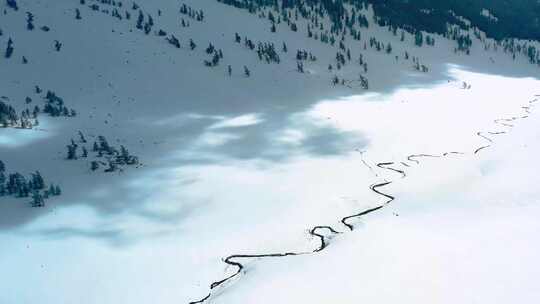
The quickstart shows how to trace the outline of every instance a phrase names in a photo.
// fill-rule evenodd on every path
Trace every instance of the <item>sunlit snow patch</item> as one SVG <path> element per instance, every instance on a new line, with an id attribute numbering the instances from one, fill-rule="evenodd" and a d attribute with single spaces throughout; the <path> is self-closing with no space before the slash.
<path id="1" fill-rule="evenodd" d="M 211 147 L 219 146 L 223 145 L 231 141 L 236 140 L 241 138 L 241 136 L 239 135 L 227 133 L 207 132 L 206 132 L 199 137 L 197 141 L 197 146 L 213 146 Z"/>
<path id="2" fill-rule="evenodd" d="M 504 116 L 521 115 L 522 106 L 530 97 L 526 88 L 534 86 L 536 82 L 532 79 L 515 78 L 471 72 L 455 65 L 448 65 L 447 75 L 449 79 L 427 88 L 413 87 L 403 87 L 386 94 L 369 94 L 346 97 L 338 100 L 324 100 L 316 104 L 306 115 L 338 130 L 363 133 L 374 140 L 373 145 L 377 151 L 370 149 L 374 153 L 388 153 L 389 147 L 399 147 L 402 151 L 432 153 L 454 149 L 462 150 L 477 146 L 481 138 L 475 134 L 480 130 L 498 129 L 493 120 Z"/>
<path id="3" fill-rule="evenodd" d="M 264 121 L 259 114 L 254 113 L 250 114 L 247 114 L 231 118 L 225 119 L 210 126 L 209 129 L 232 128 L 240 127 L 244 127 L 258 124 Z"/>

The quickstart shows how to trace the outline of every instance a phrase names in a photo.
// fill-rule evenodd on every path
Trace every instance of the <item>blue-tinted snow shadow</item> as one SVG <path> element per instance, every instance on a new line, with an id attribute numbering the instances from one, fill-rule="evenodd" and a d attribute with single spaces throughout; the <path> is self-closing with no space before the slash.
<path id="1" fill-rule="evenodd" d="M 167 191 L 159 181 L 171 177 L 160 173 L 180 169 L 184 166 L 205 166 L 238 160 L 242 161 L 261 160 L 270 164 L 287 162 L 290 158 L 299 156 L 312 158 L 331 157 L 340 157 L 358 148 L 366 149 L 370 142 L 360 134 L 347 132 L 325 125 L 318 124 L 300 118 L 299 113 L 305 113 L 321 100 L 339 100 L 363 92 L 344 89 L 331 89 L 327 87 L 306 93 L 297 88 L 271 93 L 255 102 L 247 102 L 248 96 L 233 98 L 226 104 L 207 100 L 205 95 L 186 97 L 190 102 L 174 109 L 168 108 L 158 109 L 139 119 L 125 124 L 133 127 L 126 133 L 142 133 L 148 142 L 145 147 L 132 149 L 148 166 L 142 169 L 128 170 L 115 176 L 108 175 L 104 178 L 95 177 L 88 179 L 89 184 L 80 183 L 77 179 L 88 172 L 81 173 L 81 168 L 75 168 L 73 175 L 61 185 L 65 188 L 63 197 L 49 201 L 49 207 L 42 209 L 33 209 L 27 206 L 14 208 L 0 207 L 0 229 L 5 231 L 19 228 L 50 212 L 51 205 L 56 209 L 77 205 L 89 206 L 95 209 L 98 216 L 105 219 L 120 215 L 138 216 L 146 220 L 175 227 L 180 222 L 208 208 L 207 202 L 172 201 L 177 208 L 168 212 L 155 212 L 147 205 L 157 191 Z M 383 97 L 403 87 L 407 88 L 436 86 L 453 78 L 449 70 L 455 65 L 449 64 L 432 67 L 432 72 L 428 75 L 416 73 L 414 77 L 409 77 L 406 72 L 382 86 L 375 83 L 373 91 Z M 99 239 L 115 244 L 124 244 L 127 237 L 122 230 L 97 227 L 93 229 L 78 229 L 69 227 L 42 230 L 43 236 L 55 239 L 78 237 Z M 279 135 L 290 129 L 296 130 L 303 136 L 282 141 Z M 198 182 L 195 177 L 181 177 L 176 186 L 181 188 L 183 183 L 187 185 Z M 18 200 L 2 199 L 2 203 L 28 204 Z M 37 144 L 29 142 L 24 149 L 39 149 Z M 490 73 L 501 75 L 506 71 L 489 68 Z M 461 69 L 479 72 L 484 71 L 460 65 Z M 522 74 L 510 73 L 512 77 L 527 77 Z"/>

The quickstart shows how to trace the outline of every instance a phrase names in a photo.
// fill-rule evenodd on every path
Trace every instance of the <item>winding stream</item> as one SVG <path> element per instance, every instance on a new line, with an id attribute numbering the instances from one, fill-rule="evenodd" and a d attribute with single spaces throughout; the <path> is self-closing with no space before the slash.
<path id="1" fill-rule="evenodd" d="M 251 255 L 235 254 L 229 256 L 223 259 L 224 264 L 237 268 L 232 274 L 220 280 L 211 283 L 209 293 L 204 297 L 195 301 L 189 302 L 189 304 L 197 304 L 206 302 L 211 298 L 214 290 L 240 275 L 245 267 L 239 260 L 263 258 L 276 258 L 312 254 L 320 252 L 327 248 L 331 237 L 344 233 L 330 226 L 315 226 L 309 230 L 309 235 L 319 240 L 319 246 L 311 251 L 256 254 Z M 386 200 L 375 207 L 363 210 L 357 213 L 343 217 L 340 221 L 349 231 L 354 231 L 354 225 L 349 222 L 353 219 L 359 218 L 379 210 L 392 203 L 396 197 L 379 190 L 393 183 L 393 181 L 386 180 L 371 185 L 370 190 Z M 528 118 L 534 103 L 539 100 L 536 98 L 528 102 L 528 106 L 521 107 L 528 114 L 518 117 L 503 118 L 495 119 L 493 123 L 509 129 L 515 126 L 509 122 L 515 122 L 516 120 Z M 506 134 L 508 131 L 480 131 L 475 134 L 490 143 L 474 149 L 473 154 L 477 154 L 483 150 L 489 148 L 494 141 L 492 138 L 486 135 L 499 135 Z M 420 164 L 419 158 L 439 158 L 446 157 L 450 155 L 464 155 L 467 153 L 453 151 L 451 152 L 446 152 L 440 155 L 426 154 L 415 154 L 407 156 L 407 161 L 416 164 Z M 402 179 L 407 176 L 405 171 L 401 169 L 395 168 L 396 162 L 381 162 L 376 164 L 376 167 L 396 173 L 400 174 Z M 362 158 L 363 163 L 377 178 L 380 175 Z M 404 167 L 411 167 L 407 162 L 403 161 L 399 163 Z M 322 231 L 329 231 L 330 235 L 323 234 Z M 535 95 L 535 97 L 540 97 L 540 95 Z M 363 155 L 363 151 L 359 152 Z"/>

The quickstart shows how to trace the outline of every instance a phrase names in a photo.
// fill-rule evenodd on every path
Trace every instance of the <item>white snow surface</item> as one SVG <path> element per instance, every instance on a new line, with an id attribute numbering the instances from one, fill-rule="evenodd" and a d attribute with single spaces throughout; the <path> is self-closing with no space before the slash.
<path id="1" fill-rule="evenodd" d="M 139 4 L 155 16 L 156 28 L 163 28 L 180 38 L 183 49 L 175 49 L 160 37 L 134 30 L 134 20 L 123 22 L 79 5 L 79 0 L 36 1 L 19 0 L 20 11 L 0 15 L 0 47 L 13 38 L 16 56 L 10 60 L 0 59 L 0 94 L 21 110 L 27 95 L 39 102 L 33 91 L 35 85 L 55 91 L 80 114 L 74 118 L 40 118 L 40 126 L 32 130 L 0 129 L 0 157 L 10 170 L 27 174 L 38 169 L 47 181 L 61 184 L 64 195 L 47 201 L 47 207 L 33 210 L 24 199 L 0 198 L 0 304 L 37 303 L 117 304 L 122 303 L 187 303 L 207 296 L 210 283 L 233 273 L 220 259 L 232 254 L 254 254 L 313 250 L 320 244 L 306 232 L 315 225 L 330 225 L 344 232 L 340 218 L 379 205 L 383 199 L 368 189 L 371 184 L 387 180 L 395 181 L 382 190 L 397 198 L 388 206 L 355 222 L 356 230 L 333 237 L 327 250 L 312 255 L 245 260 L 246 271 L 211 294 L 211 303 L 490 303 L 536 303 L 540 298 L 535 282 L 540 272 L 537 243 L 540 189 L 536 158 L 540 153 L 540 111 L 527 115 L 524 108 L 540 94 L 539 68 L 499 51 L 485 51 L 476 39 L 470 56 L 453 53 L 454 44 L 437 35 L 435 47 L 415 48 L 411 34 L 403 44 L 386 29 L 371 25 L 360 43 L 349 40 L 353 59 L 362 53 L 369 65 L 370 90 L 330 85 L 332 74 L 326 70 L 338 49 L 307 38 L 304 32 L 293 33 L 280 24 L 277 33 L 270 33 L 268 21 L 211 0 L 188 0 L 184 3 L 205 10 L 205 23 L 192 20 L 189 28 L 179 28 L 179 1 L 163 0 Z M 65 161 L 65 146 L 80 130 L 91 137 L 104 134 L 113 144 L 122 143 L 145 165 L 112 174 L 90 172 L 87 161 Z M 289 45 L 280 65 L 259 63 L 256 54 L 233 42 L 234 32 L 259 40 Z M 400 58 L 361 48 L 369 35 L 390 42 Z M 203 67 L 204 50 L 209 42 L 224 50 L 224 63 L 214 68 Z M 320 59 L 306 65 L 307 74 L 296 73 L 295 49 L 308 49 Z M 429 73 L 416 73 L 402 55 L 405 49 L 431 68 Z M 50 25 L 51 32 L 25 30 L 25 11 L 34 13 L 36 26 Z M 351 62 L 339 72 L 339 76 L 357 80 L 360 67 Z M 446 152 L 464 152 L 440 158 L 420 158 L 420 165 L 406 158 L 413 154 L 442 154 Z M 375 167 L 378 162 L 394 162 L 407 176 Z M 503 131 L 508 133 L 494 136 L 491 144 L 476 133 Z M 522 117 L 507 127 L 493 122 L 498 118 Z M 63 43 L 62 52 L 54 52 L 53 43 L 57 39 Z M 199 45 L 193 52 L 186 47 L 190 37 Z M 242 65 L 250 67 L 252 78 L 242 76 Z M 74 20 L 75 8 L 80 8 L 83 20 Z M 233 66 L 233 77 L 227 77 L 227 64 Z M 20 63 L 22 54 L 29 59 L 27 66 Z M 475 154 L 476 149 L 488 144 L 492 146 Z M 462 82 L 472 85 L 462 90 Z"/>

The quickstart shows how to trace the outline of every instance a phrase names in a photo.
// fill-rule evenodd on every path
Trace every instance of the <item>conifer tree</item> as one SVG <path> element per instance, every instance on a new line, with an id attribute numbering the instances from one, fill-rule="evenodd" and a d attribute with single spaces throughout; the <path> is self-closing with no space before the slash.
<path id="1" fill-rule="evenodd" d="M 68 150 L 67 153 L 67 159 L 69 160 L 73 160 L 77 159 L 76 150 L 77 152 L 77 145 L 73 143 L 71 144 L 66 146 Z"/>
<path id="2" fill-rule="evenodd" d="M 63 43 L 61 43 L 57 40 L 55 40 L 55 42 L 54 47 L 57 52 L 59 52 L 61 50 L 62 44 Z"/>
<path id="3" fill-rule="evenodd" d="M 59 185 L 57 185 L 53 188 L 55 189 L 54 195 L 56 196 L 60 196 L 62 194 L 61 187 L 60 189 Z"/>
<path id="4" fill-rule="evenodd" d="M 142 11 L 140 10 L 139 9 L 138 21 L 137 19 L 136 28 L 140 30 L 142 30 L 143 29 L 144 15 Z"/>
<path id="5" fill-rule="evenodd" d="M 14 50 L 13 46 L 13 42 L 11 38 L 8 39 L 7 47 L 5 53 L 5 58 L 9 58 L 8 59 L 12 56 Z"/>
<path id="6" fill-rule="evenodd" d="M 424 41 L 423 39 L 423 35 L 421 31 L 417 31 L 415 34 L 415 45 L 421 47 L 422 47 Z"/>
<path id="7" fill-rule="evenodd" d="M 392 51 L 392 47 L 390 43 L 388 43 L 386 49 L 386 53 L 390 54 Z"/>
<path id="8" fill-rule="evenodd" d="M 8 7 L 9 7 L 16 11 L 18 10 L 18 6 L 16 0 L 7 0 L 7 3 Z"/>
<path id="9" fill-rule="evenodd" d="M 27 29 L 30 31 L 32 31 L 34 28 L 33 20 L 34 18 L 33 14 L 29 12 L 26 13 L 27 17 Z"/>
<path id="10" fill-rule="evenodd" d="M 171 34 L 170 38 L 166 38 L 166 39 L 169 43 L 177 48 L 181 48 L 180 42 L 179 41 L 175 36 Z"/>
<path id="11" fill-rule="evenodd" d="M 0 196 L 3 196 L 7 194 L 7 192 L 5 184 L 6 179 L 5 174 L 3 171 L 0 171 Z"/>
<path id="12" fill-rule="evenodd" d="M 32 201 L 31 203 L 32 207 L 44 207 L 45 205 L 43 196 L 36 190 L 34 190 L 32 196 Z"/>

